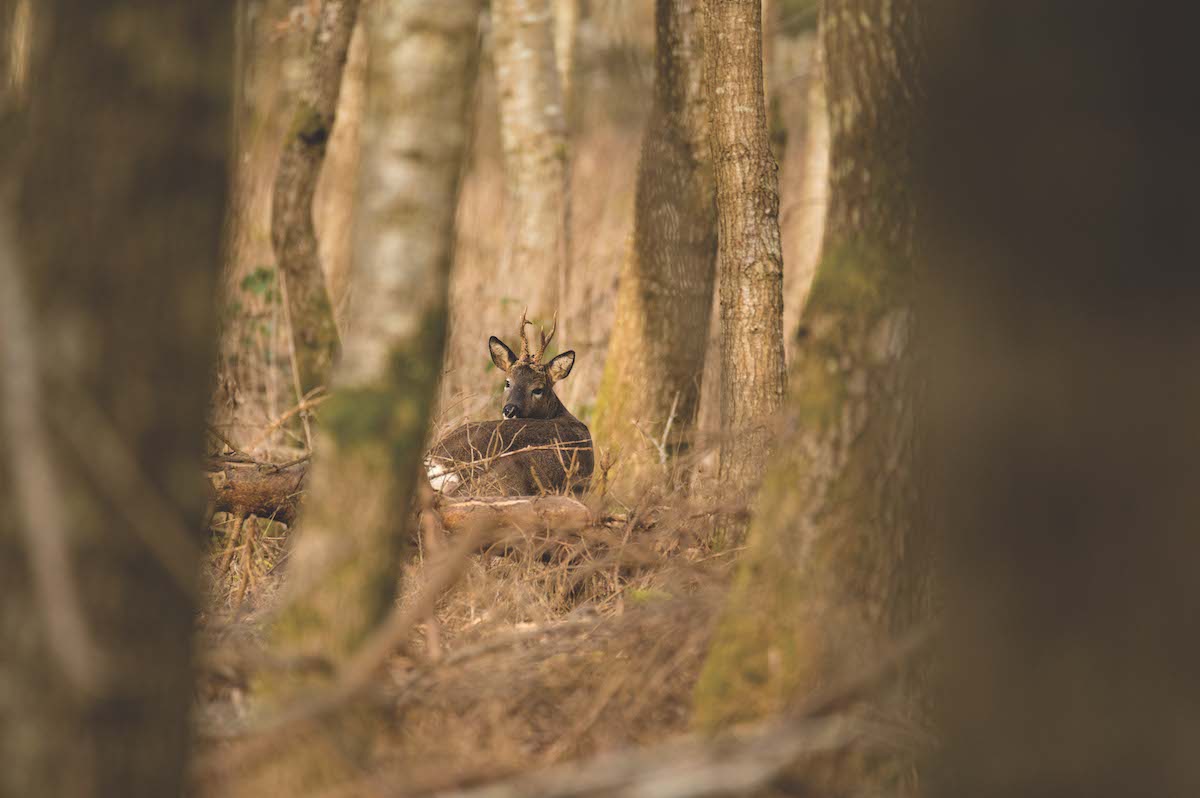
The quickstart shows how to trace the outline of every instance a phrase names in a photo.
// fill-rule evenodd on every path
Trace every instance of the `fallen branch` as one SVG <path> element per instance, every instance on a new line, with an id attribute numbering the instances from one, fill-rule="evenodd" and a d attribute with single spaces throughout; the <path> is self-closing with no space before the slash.
<path id="1" fill-rule="evenodd" d="M 238 517 L 253 515 L 262 518 L 273 518 L 290 526 L 294 521 L 302 499 L 307 468 L 306 461 L 281 466 L 245 464 L 227 461 L 212 461 L 209 466 L 208 477 L 213 489 L 213 503 L 216 511 L 229 513 Z"/>
<path id="2" fill-rule="evenodd" d="M 601 795 L 611 798 L 702 798 L 753 794 L 774 782 L 786 769 L 804 757 L 841 750 L 875 733 L 875 729 L 860 721 L 845 718 L 801 719 L 769 722 L 716 738 L 692 736 L 660 745 L 614 752 L 583 762 L 570 762 L 498 784 L 475 788 L 434 793 L 439 798 L 582 798 Z"/>
<path id="3" fill-rule="evenodd" d="M 227 460 L 210 461 L 208 476 L 213 488 L 214 510 L 242 517 L 252 514 L 262 518 L 271 518 L 289 525 L 295 521 L 303 496 L 308 465 L 306 457 L 280 465 L 256 465 Z M 600 526 L 616 526 L 625 523 L 625 515 L 597 515 L 582 502 L 569 496 L 548 496 L 458 500 L 442 502 L 439 507 L 446 532 L 453 533 L 476 524 L 485 524 L 496 529 L 517 529 L 527 531 L 573 531 Z"/>
<path id="4" fill-rule="evenodd" d="M 496 529 L 506 528 L 533 531 L 555 530 L 561 533 L 603 526 L 619 526 L 625 522 L 625 515 L 597 515 L 583 502 L 568 496 L 549 495 L 551 496 L 486 499 L 472 499 L 446 502 L 439 508 L 445 530 L 452 531 L 479 524 Z"/>

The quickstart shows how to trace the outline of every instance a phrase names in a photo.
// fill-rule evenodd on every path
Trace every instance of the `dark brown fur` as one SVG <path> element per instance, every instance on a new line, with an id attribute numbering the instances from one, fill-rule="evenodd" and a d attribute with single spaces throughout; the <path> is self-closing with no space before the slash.
<path id="1" fill-rule="evenodd" d="M 502 409 L 504 420 L 473 422 L 459 427 L 433 445 L 426 465 L 435 488 L 447 492 L 461 492 L 476 495 L 536 495 L 544 493 L 580 492 L 585 489 L 595 466 L 589 429 L 564 407 L 554 392 L 554 385 L 570 374 L 576 356 L 573 351 L 564 352 L 543 365 L 541 358 L 555 331 L 541 333 L 541 346 L 533 352 L 524 331 L 527 323 L 523 314 L 520 330 L 522 348 L 519 356 L 493 335 L 488 344 L 493 361 L 506 377 Z"/>

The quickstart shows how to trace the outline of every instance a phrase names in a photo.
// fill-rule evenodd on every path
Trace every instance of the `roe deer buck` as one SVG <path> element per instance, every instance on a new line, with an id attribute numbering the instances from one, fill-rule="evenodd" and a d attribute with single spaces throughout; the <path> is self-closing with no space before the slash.
<path id="1" fill-rule="evenodd" d="M 589 429 L 565 408 L 554 392 L 554 385 L 568 376 L 576 360 L 574 351 L 563 352 L 544 364 L 541 360 L 556 330 L 557 313 L 549 335 L 540 328 L 540 347 L 531 348 L 525 329 L 530 323 L 523 312 L 519 329 L 521 348 L 519 357 L 495 335 L 489 339 L 490 358 L 506 377 L 502 408 L 503 419 L 464 424 L 433 445 L 426 464 L 433 489 L 449 494 L 466 482 L 472 494 L 514 496 L 569 491 L 582 492 L 591 476 L 594 459 Z"/>

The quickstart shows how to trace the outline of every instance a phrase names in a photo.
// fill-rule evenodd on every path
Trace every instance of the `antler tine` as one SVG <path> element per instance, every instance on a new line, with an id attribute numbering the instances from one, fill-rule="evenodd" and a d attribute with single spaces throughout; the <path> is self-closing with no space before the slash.
<path id="1" fill-rule="evenodd" d="M 546 333 L 544 327 L 540 328 L 540 332 L 541 344 L 536 359 L 540 360 L 549 344 L 553 338 L 557 327 L 557 309 L 554 313 L 552 321 L 552 327 L 548 336 Z"/>
<path id="2" fill-rule="evenodd" d="M 519 335 L 521 342 L 521 351 L 518 359 L 523 359 L 530 355 L 530 348 L 529 343 L 525 329 L 527 325 L 531 324 L 527 319 L 527 306 L 522 314 L 519 329 Z"/>

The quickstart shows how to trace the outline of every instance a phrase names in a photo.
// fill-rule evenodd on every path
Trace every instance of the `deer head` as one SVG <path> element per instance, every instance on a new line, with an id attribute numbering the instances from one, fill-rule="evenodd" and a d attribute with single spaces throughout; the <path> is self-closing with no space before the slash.
<path id="1" fill-rule="evenodd" d="M 554 385 L 568 376 L 576 359 L 574 351 L 563 352 L 546 363 L 542 363 L 542 358 L 556 331 L 557 313 L 555 314 L 550 333 L 546 334 L 544 328 L 539 328 L 540 346 L 531 347 L 525 328 L 531 324 L 523 311 L 519 328 L 519 335 L 521 343 L 520 356 L 516 354 L 496 336 L 489 338 L 489 349 L 493 363 L 506 375 L 502 409 L 503 417 L 510 419 L 545 419 L 554 418 L 566 412 L 554 392 Z"/>

